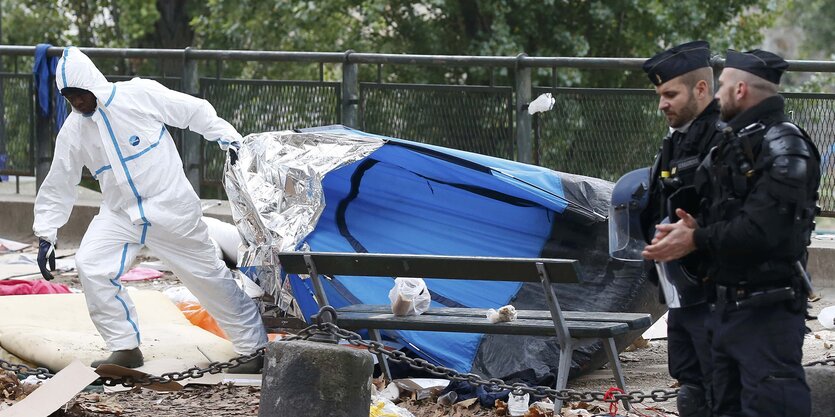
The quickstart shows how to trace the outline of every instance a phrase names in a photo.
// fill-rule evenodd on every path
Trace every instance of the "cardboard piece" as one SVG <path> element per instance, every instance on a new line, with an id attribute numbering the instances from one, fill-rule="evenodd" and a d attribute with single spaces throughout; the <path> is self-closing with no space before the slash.
<path id="1" fill-rule="evenodd" d="M 1 238 L 0 239 L 0 253 L 11 252 L 15 252 L 29 247 L 30 244 L 18 242 Z"/>
<path id="2" fill-rule="evenodd" d="M 152 388 L 151 386 L 142 386 L 159 391 L 181 390 L 183 386 L 192 385 L 207 385 L 230 384 L 238 386 L 251 386 L 260 387 L 262 380 L 262 374 L 235 374 L 227 373 L 207 374 L 200 378 L 189 378 L 179 382 L 173 382 L 179 386 L 174 389 L 167 389 L 167 386 L 159 387 L 163 389 Z M 133 375 L 123 371 L 131 371 L 135 374 L 152 375 L 161 375 L 165 373 L 175 371 L 182 372 L 186 370 L 180 361 L 173 359 L 157 359 L 145 362 L 141 368 L 130 369 L 116 366 L 113 366 L 118 369 L 107 368 L 103 371 L 110 373 L 112 372 L 116 373 L 107 376 L 112 376 Z M 111 387 L 107 386 L 103 387 L 105 392 L 117 392 L 126 391 L 132 389 L 120 385 Z M 100 373 L 102 366 L 95 371 Z M 172 384 L 170 388 L 175 388 Z"/>
<path id="3" fill-rule="evenodd" d="M 0 279 L 37 279 L 42 278 L 40 271 L 37 265 L 15 264 L 3 264 L 0 268 Z"/>
<path id="4" fill-rule="evenodd" d="M 207 385 L 230 384 L 237 386 L 247 386 L 260 387 L 262 383 L 262 374 L 243 374 L 219 373 L 217 374 L 207 374 L 200 378 L 183 380 L 183 385 Z"/>
<path id="5" fill-rule="evenodd" d="M 652 340 L 667 339 L 667 319 L 668 315 L 666 312 L 662 317 L 658 319 L 655 323 L 642 334 L 642 337 L 647 340 Z"/>
<path id="6" fill-rule="evenodd" d="M 130 376 L 139 379 L 149 377 L 152 375 L 141 371 L 112 364 L 104 364 L 97 367 L 95 371 L 99 376 L 106 377 L 117 378 Z M 146 385 L 141 385 L 142 387 L 161 392 L 182 390 L 183 386 L 179 383 L 175 381 L 170 381 L 166 383 L 157 383 Z"/>
<path id="7" fill-rule="evenodd" d="M 24 399 L 7 409 L 0 411 L 0 417 L 47 417 L 65 404 L 88 385 L 97 379 L 98 375 L 92 369 L 78 361 L 74 361 L 52 377 L 41 384 L 41 386 Z"/>
<path id="8" fill-rule="evenodd" d="M 163 272 L 171 272 L 171 270 L 166 264 L 161 261 L 144 261 L 139 264 L 138 267 L 152 269 Z"/>
<path id="9" fill-rule="evenodd" d="M 397 379 L 393 381 L 400 389 L 414 393 L 416 400 L 427 398 L 431 396 L 434 390 L 440 391 L 447 386 L 450 382 L 449 380 L 428 378 L 408 378 L 404 379 Z"/>
<path id="10" fill-rule="evenodd" d="M 37 254 L 23 253 L 11 253 L 0 256 L 0 264 L 3 264 L 0 268 L 0 279 L 7 279 L 11 278 L 22 279 L 38 279 L 42 277 L 37 262 Z M 74 257 L 71 256 L 63 258 L 59 257 L 56 260 L 56 271 L 61 272 L 73 271 L 76 267 Z M 73 251 L 68 253 L 72 255 Z"/>

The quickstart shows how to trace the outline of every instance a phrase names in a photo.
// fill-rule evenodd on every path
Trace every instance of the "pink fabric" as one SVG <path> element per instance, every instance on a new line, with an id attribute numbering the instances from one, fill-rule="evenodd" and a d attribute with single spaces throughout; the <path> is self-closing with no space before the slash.
<path id="1" fill-rule="evenodd" d="M 123 281 L 136 281 L 156 279 L 162 277 L 163 273 L 157 270 L 148 268 L 140 267 L 135 267 L 130 270 L 119 278 Z"/>
<path id="2" fill-rule="evenodd" d="M 0 296 L 13 295 L 51 294 L 71 293 L 70 289 L 66 286 L 62 284 L 53 283 L 43 280 L 13 280 L 0 280 Z"/>

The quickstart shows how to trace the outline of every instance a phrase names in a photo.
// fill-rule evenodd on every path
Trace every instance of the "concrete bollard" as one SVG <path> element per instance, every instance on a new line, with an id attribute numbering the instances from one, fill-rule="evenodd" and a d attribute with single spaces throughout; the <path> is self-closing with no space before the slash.
<path id="1" fill-rule="evenodd" d="M 829 366 L 814 366 L 805 368 L 806 374 L 806 379 L 811 391 L 812 407 L 811 417 L 831 417 L 835 408 L 835 367 Z"/>
<path id="2" fill-rule="evenodd" d="M 271 342 L 266 350 L 259 411 L 259 417 L 283 417 L 287 416 L 324 417 L 368 417 L 370 412 L 371 380 L 373 368 L 372 355 L 366 351 L 347 348 L 339 345 L 305 341 Z"/>

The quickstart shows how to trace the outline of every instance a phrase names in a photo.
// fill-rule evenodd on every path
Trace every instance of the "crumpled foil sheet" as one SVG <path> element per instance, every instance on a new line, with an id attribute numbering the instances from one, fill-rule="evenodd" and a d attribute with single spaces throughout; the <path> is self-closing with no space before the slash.
<path id="1" fill-rule="evenodd" d="M 282 131 L 252 134 L 245 137 L 238 153 L 238 162 L 233 166 L 227 165 L 224 175 L 224 186 L 230 203 L 233 219 L 247 247 L 240 258 L 242 267 L 256 266 L 255 280 L 267 294 L 272 295 L 279 309 L 300 317 L 299 311 L 294 311 L 294 304 L 288 281 L 281 277 L 277 253 L 281 251 L 297 250 L 306 236 L 313 231 L 325 206 L 322 181 L 327 173 L 366 157 L 385 144 L 381 139 L 360 134 L 327 132 L 307 132 Z"/>

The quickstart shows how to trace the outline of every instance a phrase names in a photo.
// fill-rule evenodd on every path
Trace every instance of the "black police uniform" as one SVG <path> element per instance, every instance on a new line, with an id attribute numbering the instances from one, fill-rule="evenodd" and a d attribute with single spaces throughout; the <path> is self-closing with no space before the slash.
<path id="1" fill-rule="evenodd" d="M 690 301 L 687 305 L 669 309 L 667 333 L 668 349 L 668 366 L 670 375 L 681 383 L 681 389 L 677 400 L 680 416 L 707 416 L 711 413 L 709 404 L 711 373 L 710 345 L 705 324 L 709 312 L 705 291 L 701 283 L 679 280 L 672 283 L 680 294 L 686 294 Z M 672 130 L 656 158 L 651 171 L 650 195 L 648 207 L 641 215 L 648 243 L 652 238 L 655 230 L 654 226 L 670 213 L 670 197 L 677 191 L 693 186 L 696 169 L 711 149 L 721 142 L 722 135 L 716 128 L 719 117 L 719 106 L 714 100 L 692 121 L 686 131 Z M 693 70 L 709 66 L 710 50 L 707 42 L 695 41 L 674 47 L 655 56 L 643 65 L 650 80 L 656 85 L 660 85 L 676 77 Z M 697 277 L 703 277 L 705 269 L 699 255 L 693 255 L 680 262 Z M 654 262 L 647 261 L 648 278 L 658 284 Z M 659 291 L 661 300 L 665 303 L 663 291 Z M 662 178 L 661 171 L 669 174 Z"/>
<path id="2" fill-rule="evenodd" d="M 708 276 L 716 285 L 716 298 L 708 324 L 712 340 L 714 412 L 721 416 L 808 416 L 810 412 L 810 395 L 801 362 L 805 326 L 804 317 L 807 293 L 796 263 L 805 259 L 816 212 L 817 192 L 820 180 L 820 156 L 815 146 L 804 132 L 785 118 L 783 97 L 775 94 L 729 120 L 725 131 L 729 135 L 705 160 L 697 172 L 696 185 L 701 196 L 700 227 L 693 233 L 697 248 L 708 255 Z M 759 51 L 743 54 L 729 50 L 726 67 L 741 68 L 776 84 L 786 64 L 776 55 Z M 775 78 L 774 68 L 780 69 Z"/>

